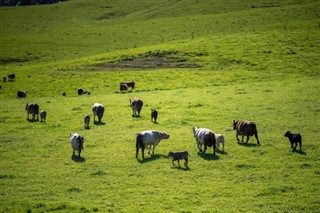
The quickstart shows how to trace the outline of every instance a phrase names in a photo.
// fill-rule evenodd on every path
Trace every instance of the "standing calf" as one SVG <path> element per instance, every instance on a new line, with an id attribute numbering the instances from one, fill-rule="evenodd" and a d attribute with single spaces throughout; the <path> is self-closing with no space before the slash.
<path id="1" fill-rule="evenodd" d="M 46 114 L 46 110 L 45 112 L 44 110 L 40 112 L 40 116 L 41 122 L 45 122 L 47 113 Z"/>
<path id="2" fill-rule="evenodd" d="M 84 118 L 85 129 L 89 129 L 90 127 L 89 128 L 90 120 L 90 115 L 85 115 Z"/>
<path id="3" fill-rule="evenodd" d="M 294 134 L 289 131 L 287 131 L 284 136 L 284 137 L 288 137 L 289 140 L 291 144 L 291 148 L 295 151 L 298 144 L 299 142 L 300 150 L 301 151 L 302 142 L 302 138 L 300 134 L 301 133 L 295 134 Z M 292 145 L 294 144 L 295 146 Z"/>
<path id="4" fill-rule="evenodd" d="M 180 166 L 180 160 L 184 160 L 183 159 L 185 160 L 184 166 L 187 167 L 188 167 L 188 157 L 189 155 L 187 151 L 179 152 L 172 152 L 170 151 L 168 155 L 168 157 L 171 157 L 172 159 L 172 163 L 175 167 L 174 161 L 178 161 L 179 168 Z"/>
<path id="5" fill-rule="evenodd" d="M 158 114 L 157 110 L 153 109 L 151 109 L 151 122 L 157 123 L 157 120 Z"/>

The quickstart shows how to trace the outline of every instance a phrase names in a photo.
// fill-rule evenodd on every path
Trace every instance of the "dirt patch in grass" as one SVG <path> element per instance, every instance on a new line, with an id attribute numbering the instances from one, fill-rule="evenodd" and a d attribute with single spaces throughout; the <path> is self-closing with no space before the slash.
<path id="1" fill-rule="evenodd" d="M 144 69 L 165 68 L 195 68 L 200 66 L 194 63 L 190 63 L 188 58 L 189 54 L 185 53 L 181 53 L 176 51 L 149 51 L 149 52 L 141 54 L 134 56 L 122 56 L 117 60 L 111 62 L 98 64 L 96 68 L 119 68 L 140 69 Z"/>

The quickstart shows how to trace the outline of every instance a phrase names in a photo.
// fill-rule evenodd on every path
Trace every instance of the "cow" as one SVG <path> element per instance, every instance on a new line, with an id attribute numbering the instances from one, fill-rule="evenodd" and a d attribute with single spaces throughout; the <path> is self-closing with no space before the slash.
<path id="1" fill-rule="evenodd" d="M 193 133 L 196 140 L 197 146 L 199 150 L 200 153 L 205 153 L 208 145 L 210 148 L 212 145 L 213 149 L 213 155 L 215 155 L 216 151 L 216 141 L 215 134 L 210 130 L 206 128 L 193 127 Z M 202 145 L 204 145 L 204 149 L 202 152 Z"/>
<path id="2" fill-rule="evenodd" d="M 66 92 L 63 92 L 62 95 L 65 96 L 66 96 Z"/>
<path id="3" fill-rule="evenodd" d="M 224 140 L 224 135 L 220 134 L 215 134 L 216 142 L 216 146 L 217 150 L 221 151 L 220 148 L 220 144 L 222 144 L 222 152 L 224 152 L 224 145 L 225 147 L 224 143 L 225 139 Z"/>
<path id="4" fill-rule="evenodd" d="M 98 120 L 100 124 L 101 122 L 101 120 L 103 116 L 104 112 L 104 106 L 102 104 L 98 103 L 94 103 L 92 107 L 92 110 L 94 118 L 94 123 L 95 121 L 95 117 L 98 116 Z"/>
<path id="5" fill-rule="evenodd" d="M 15 79 L 15 74 L 14 73 L 10 73 L 7 75 L 9 80 L 14 81 Z"/>
<path id="6" fill-rule="evenodd" d="M 157 123 L 158 111 L 154 109 L 151 109 L 151 122 Z"/>
<path id="7" fill-rule="evenodd" d="M 84 89 L 83 88 L 79 88 L 77 89 L 78 95 L 83 95 L 84 93 Z"/>
<path id="8" fill-rule="evenodd" d="M 28 121 L 29 119 L 29 114 L 32 114 L 32 118 L 33 120 L 35 119 L 35 115 L 37 115 L 37 120 L 39 120 L 38 118 L 39 112 L 39 108 L 38 104 L 32 104 L 34 103 L 28 104 L 27 102 L 26 106 L 27 116 Z"/>
<path id="9" fill-rule="evenodd" d="M 8 77 L 3 77 L 3 82 L 6 82 L 7 78 Z"/>
<path id="10" fill-rule="evenodd" d="M 47 112 L 43 110 L 43 111 L 40 112 L 40 116 L 41 122 L 45 122 L 46 118 Z"/>
<path id="11" fill-rule="evenodd" d="M 188 159 L 189 153 L 187 151 L 179 152 L 172 152 L 170 151 L 168 155 L 168 157 L 171 157 L 172 159 L 172 163 L 175 167 L 174 161 L 178 161 L 178 164 L 180 168 L 180 160 L 185 160 L 184 166 L 188 168 Z"/>
<path id="12" fill-rule="evenodd" d="M 26 98 L 27 94 L 27 91 L 21 90 L 20 89 L 17 93 L 17 98 Z"/>
<path id="13" fill-rule="evenodd" d="M 132 108 L 133 113 L 132 116 L 133 117 L 137 116 L 140 117 L 140 112 L 142 108 L 143 104 L 143 101 L 139 100 L 141 99 L 135 98 L 133 99 L 129 99 L 131 108 Z M 135 114 L 138 113 L 138 115 Z"/>
<path id="14" fill-rule="evenodd" d="M 238 137 L 238 135 L 242 135 L 242 139 L 241 141 L 242 143 L 245 135 L 247 138 L 246 143 L 248 143 L 249 139 L 249 137 L 255 135 L 256 141 L 257 139 L 257 144 L 260 145 L 260 143 L 258 137 L 258 132 L 256 126 L 257 125 L 253 122 L 245 120 L 241 120 L 237 121 L 233 120 L 233 130 L 236 130 L 236 135 L 237 141 L 240 141 Z"/>
<path id="15" fill-rule="evenodd" d="M 85 129 L 89 129 L 90 127 L 89 128 L 90 120 L 90 114 L 89 116 L 88 114 L 84 116 L 84 119 Z"/>
<path id="16" fill-rule="evenodd" d="M 73 151 L 73 156 L 75 156 L 75 151 L 79 152 L 78 153 L 78 157 L 80 158 L 81 150 L 85 149 L 84 148 L 83 145 L 84 141 L 84 137 L 77 133 L 70 133 L 70 141 Z"/>
<path id="17" fill-rule="evenodd" d="M 120 91 L 127 91 L 128 89 L 128 85 L 124 83 L 120 83 Z"/>
<path id="18" fill-rule="evenodd" d="M 145 148 L 149 146 L 149 149 L 148 154 L 150 154 L 151 148 L 151 146 L 153 146 L 152 153 L 152 155 L 154 155 L 154 151 L 156 146 L 159 144 L 162 139 L 167 139 L 171 136 L 165 132 L 161 132 L 156 130 L 147 130 L 137 133 L 136 134 L 136 158 L 138 158 L 138 154 L 140 147 L 142 150 L 142 157 L 144 160 L 144 152 Z"/>
<path id="19" fill-rule="evenodd" d="M 121 88 L 121 84 L 126 84 L 129 89 L 130 86 L 133 90 L 135 87 L 135 82 L 133 81 L 129 82 L 121 82 L 120 85 Z"/>
<path id="20" fill-rule="evenodd" d="M 294 134 L 289 131 L 287 131 L 284 136 L 284 137 L 288 137 L 289 140 L 291 144 L 291 148 L 295 151 L 298 144 L 299 143 L 300 150 L 301 152 L 302 141 L 302 137 L 300 133 L 296 134 Z"/>

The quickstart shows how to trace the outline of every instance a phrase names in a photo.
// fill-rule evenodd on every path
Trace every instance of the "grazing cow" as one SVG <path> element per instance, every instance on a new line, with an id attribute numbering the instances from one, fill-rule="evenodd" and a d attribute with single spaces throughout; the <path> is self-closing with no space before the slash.
<path id="1" fill-rule="evenodd" d="M 26 98 L 27 92 L 28 91 L 20 90 L 17 92 L 17 98 Z"/>
<path id="2" fill-rule="evenodd" d="M 215 134 L 210 130 L 206 128 L 193 127 L 193 132 L 194 136 L 196 139 L 197 146 L 200 152 L 201 152 L 205 153 L 208 145 L 210 148 L 212 145 L 213 149 L 213 153 L 215 156 L 216 148 L 216 141 Z M 202 145 L 204 145 L 204 149 L 202 152 Z"/>
<path id="3" fill-rule="evenodd" d="M 142 108 L 143 104 L 143 101 L 139 100 L 141 99 L 135 98 L 133 99 L 129 99 L 131 108 L 132 108 L 133 113 L 132 116 L 133 117 L 137 116 L 140 117 L 140 112 Z M 138 115 L 135 114 L 138 113 Z"/>
<path id="4" fill-rule="evenodd" d="M 83 88 L 79 88 L 77 89 L 78 95 L 83 95 L 84 93 L 84 89 Z"/>
<path id="5" fill-rule="evenodd" d="M 15 74 L 13 73 L 9 73 L 8 75 L 8 79 L 12 81 L 16 80 L 15 79 Z"/>
<path id="6" fill-rule="evenodd" d="M 153 146 L 152 154 L 154 154 L 155 147 L 159 144 L 162 139 L 168 139 L 170 135 L 165 132 L 161 132 L 156 130 L 145 130 L 147 131 L 143 131 L 136 134 L 136 158 L 138 157 L 138 153 L 140 148 L 142 149 L 142 157 L 144 160 L 144 151 L 147 146 L 149 146 L 149 149 L 148 154 L 150 154 L 151 146 Z"/>
<path id="7" fill-rule="evenodd" d="M 168 157 L 171 157 L 172 159 L 172 163 L 175 167 L 174 161 L 178 161 L 178 164 L 180 168 L 180 160 L 185 160 L 184 166 L 187 167 L 188 167 L 188 157 L 189 155 L 187 151 L 179 152 L 172 152 L 170 151 L 168 155 Z"/>
<path id="8" fill-rule="evenodd" d="M 121 88 L 121 84 L 126 84 L 128 88 L 129 87 L 132 87 L 130 88 L 134 89 L 135 85 L 134 81 L 130 81 L 132 82 L 121 82 L 120 85 Z"/>
<path id="9" fill-rule="evenodd" d="M 90 127 L 89 128 L 90 120 L 90 114 L 89 116 L 88 114 L 84 116 L 84 119 L 85 129 L 89 129 Z"/>
<path id="10" fill-rule="evenodd" d="M 221 152 L 220 148 L 220 144 L 222 144 L 222 150 L 224 153 L 224 145 L 225 147 L 224 143 L 225 139 L 224 140 L 224 135 L 220 134 L 215 134 L 216 142 L 216 146 L 217 150 L 220 150 Z"/>
<path id="11" fill-rule="evenodd" d="M 92 107 L 92 111 L 94 116 L 94 123 L 95 121 L 95 117 L 98 116 L 98 119 L 100 123 L 104 113 L 104 106 L 102 104 L 98 103 L 94 103 Z"/>
<path id="12" fill-rule="evenodd" d="M 288 137 L 289 140 L 291 144 L 291 148 L 295 151 L 298 144 L 299 142 L 300 150 L 301 152 L 302 140 L 302 135 L 301 137 L 300 133 L 296 134 L 294 134 L 289 131 L 287 131 L 284 136 L 287 137 Z M 293 146 L 294 145 L 296 146 Z"/>
<path id="13" fill-rule="evenodd" d="M 39 112 L 39 108 L 38 104 L 28 104 L 27 102 L 26 106 L 27 116 L 28 121 L 29 119 L 29 114 L 32 114 L 32 118 L 33 120 L 35 119 L 35 115 L 37 115 L 37 120 L 39 120 L 38 118 Z"/>
<path id="14" fill-rule="evenodd" d="M 120 83 L 120 91 L 127 91 L 128 89 L 128 85 L 124 83 Z"/>
<path id="15" fill-rule="evenodd" d="M 40 116 L 41 122 L 45 122 L 47 113 L 46 114 L 46 110 L 45 112 L 44 110 L 40 112 Z"/>
<path id="16" fill-rule="evenodd" d="M 6 82 L 7 78 L 8 77 L 3 77 L 3 82 Z"/>
<path id="17" fill-rule="evenodd" d="M 62 95 L 65 96 L 66 96 L 66 92 L 63 92 Z"/>
<path id="18" fill-rule="evenodd" d="M 153 109 L 151 109 L 151 122 L 157 123 L 157 120 L 158 114 L 157 110 Z"/>
<path id="19" fill-rule="evenodd" d="M 256 141 L 257 139 L 257 144 L 260 145 L 259 139 L 258 138 L 258 134 L 256 126 L 257 125 L 253 122 L 245 120 L 241 120 L 237 121 L 233 120 L 233 129 L 236 130 L 236 135 L 237 141 L 240 141 L 238 137 L 238 135 L 242 135 L 242 139 L 241 141 L 242 143 L 245 135 L 247 138 L 246 144 L 249 140 L 249 136 L 251 136 L 255 135 Z"/>
<path id="20" fill-rule="evenodd" d="M 70 136 L 70 141 L 73 151 L 73 156 L 75 156 L 75 151 L 79 152 L 78 153 L 78 157 L 80 157 L 81 151 L 82 150 L 84 149 L 83 145 L 84 141 L 83 135 L 82 137 L 80 134 L 75 133 L 71 133 Z"/>

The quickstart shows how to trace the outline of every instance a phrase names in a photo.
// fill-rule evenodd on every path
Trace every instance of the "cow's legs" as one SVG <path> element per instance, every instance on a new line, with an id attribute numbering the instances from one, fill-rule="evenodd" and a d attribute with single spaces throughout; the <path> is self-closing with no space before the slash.
<path id="1" fill-rule="evenodd" d="M 240 141 L 238 137 L 238 133 L 236 133 L 236 137 L 237 141 Z"/>
<path id="2" fill-rule="evenodd" d="M 180 160 L 178 160 L 178 165 L 180 168 Z"/>
<path id="3" fill-rule="evenodd" d="M 204 150 L 203 153 L 205 153 L 207 148 L 207 147 L 206 143 L 204 146 Z"/>
<path id="4" fill-rule="evenodd" d="M 152 155 L 154 155 L 155 145 L 153 145 Z"/>
<path id="5" fill-rule="evenodd" d="M 257 141 L 257 145 L 258 143 L 260 146 L 259 138 L 258 140 L 258 135 L 259 134 L 255 133 L 255 137 Z"/>
<path id="6" fill-rule="evenodd" d="M 198 143 L 197 144 L 198 148 L 201 153 L 202 151 L 202 144 Z"/>
<path id="7" fill-rule="evenodd" d="M 242 139 L 241 142 L 243 142 L 244 136 L 245 135 L 242 135 Z"/>
<path id="8" fill-rule="evenodd" d="M 250 138 L 248 135 L 247 138 L 246 142 L 247 144 Z M 244 137 L 244 136 L 243 135 L 243 137 Z"/>

